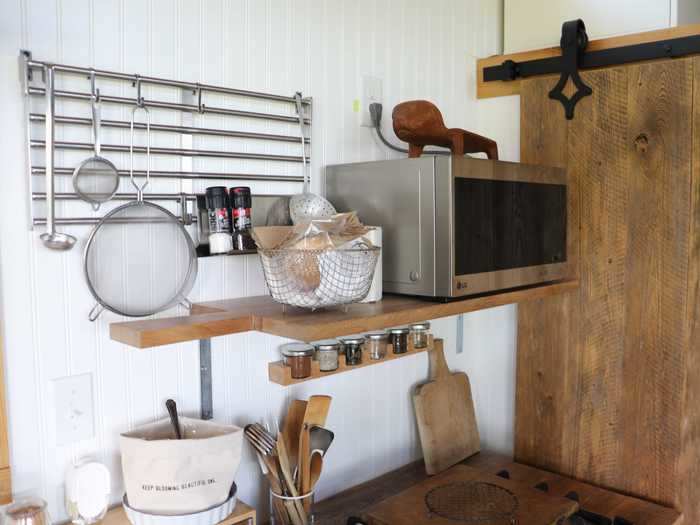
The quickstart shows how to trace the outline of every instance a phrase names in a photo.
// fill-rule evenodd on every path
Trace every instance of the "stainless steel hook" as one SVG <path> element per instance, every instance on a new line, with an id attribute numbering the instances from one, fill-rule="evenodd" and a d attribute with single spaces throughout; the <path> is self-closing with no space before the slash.
<path id="1" fill-rule="evenodd" d="M 137 74 L 135 77 L 136 79 L 135 84 L 137 92 L 136 101 L 136 103 L 139 108 L 143 108 L 144 106 L 144 100 L 142 94 L 142 90 L 141 88 L 142 84 L 140 75 Z"/>
<path id="2" fill-rule="evenodd" d="M 205 112 L 205 106 L 202 101 L 203 95 L 202 96 L 203 91 L 201 86 L 198 82 L 196 85 L 196 89 L 198 93 L 198 110 L 201 115 Z"/>
<path id="3" fill-rule="evenodd" d="M 100 90 L 96 86 L 96 75 L 94 69 L 91 69 L 90 72 L 91 92 L 92 98 L 95 103 L 100 103 Z"/>

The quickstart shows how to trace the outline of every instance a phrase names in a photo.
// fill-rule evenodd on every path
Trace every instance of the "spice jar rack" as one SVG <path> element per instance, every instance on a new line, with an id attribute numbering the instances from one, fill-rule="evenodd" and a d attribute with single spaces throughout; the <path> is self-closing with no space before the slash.
<path id="1" fill-rule="evenodd" d="M 311 376 L 301 379 L 294 379 L 291 375 L 291 367 L 284 364 L 282 360 L 269 363 L 268 367 L 269 381 L 283 386 L 287 386 L 313 380 L 370 366 L 384 363 L 400 358 L 418 354 L 432 349 L 434 344 L 434 339 L 432 335 L 428 335 L 428 346 L 424 348 L 415 348 L 413 342 L 412 338 L 409 338 L 408 348 L 407 352 L 400 354 L 394 354 L 392 344 L 388 343 L 385 358 L 378 360 L 371 360 L 366 350 L 363 350 L 362 362 L 356 365 L 347 365 L 345 362 L 345 356 L 341 354 L 339 357 L 339 366 L 335 371 L 322 372 L 318 361 L 311 361 Z"/>

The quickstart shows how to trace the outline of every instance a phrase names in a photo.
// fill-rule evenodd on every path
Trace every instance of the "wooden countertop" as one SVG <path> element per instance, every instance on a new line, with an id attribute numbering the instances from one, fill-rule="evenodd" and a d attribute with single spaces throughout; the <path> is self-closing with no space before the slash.
<path id="1" fill-rule="evenodd" d="M 314 311 L 289 307 L 285 310 L 269 296 L 260 296 L 201 303 L 193 305 L 192 315 L 178 317 L 115 323 L 110 325 L 111 339 L 139 348 L 145 348 L 254 330 L 307 342 L 449 316 L 545 297 L 570 291 L 578 287 L 578 280 L 565 280 L 547 284 L 447 302 L 441 302 L 405 296 L 388 295 L 376 303 L 350 305 L 346 309 L 340 308 Z"/>
<path id="2" fill-rule="evenodd" d="M 514 462 L 511 458 L 493 453 L 482 452 L 464 461 L 464 464 L 495 475 L 504 469 L 509 472 L 511 480 L 533 486 L 545 482 L 550 495 L 565 496 L 573 491 L 577 493 L 581 508 L 610 518 L 621 517 L 637 525 L 675 525 L 679 520 L 680 515 L 676 510 L 600 488 L 562 476 Z M 315 505 L 314 512 L 317 523 L 324 525 L 346 525 L 348 516 L 360 516 L 367 510 L 380 502 L 405 490 L 428 478 L 425 472 L 423 461 L 418 461 L 338 494 Z"/>

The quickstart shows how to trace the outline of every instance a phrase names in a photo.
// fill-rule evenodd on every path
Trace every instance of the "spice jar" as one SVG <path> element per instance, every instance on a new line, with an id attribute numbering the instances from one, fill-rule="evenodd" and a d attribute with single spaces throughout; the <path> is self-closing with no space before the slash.
<path id="1" fill-rule="evenodd" d="M 252 199 L 250 187 L 239 186 L 230 188 L 230 198 L 232 211 L 233 245 L 235 250 L 250 250 L 255 249 L 255 243 L 251 235 L 250 231 L 252 227 Z"/>
<path id="2" fill-rule="evenodd" d="M 410 325 L 410 330 L 414 348 L 417 349 L 423 349 L 428 347 L 428 342 L 430 331 L 430 322 L 421 322 L 419 323 L 414 323 Z"/>
<path id="3" fill-rule="evenodd" d="M 362 361 L 362 349 L 365 339 L 363 336 L 350 336 L 339 339 L 343 344 L 345 355 L 346 365 L 350 366 L 359 365 Z"/>
<path id="4" fill-rule="evenodd" d="M 314 343 L 315 351 L 314 357 L 319 363 L 320 372 L 327 372 L 337 370 L 339 365 L 339 353 L 341 349 L 341 343 L 335 339 L 329 339 Z"/>
<path id="5" fill-rule="evenodd" d="M 229 210 L 229 198 L 227 188 L 220 186 L 206 188 L 206 203 L 208 211 L 209 225 L 209 236 L 210 254 L 226 253 L 232 250 L 233 244 L 231 233 L 231 224 Z"/>
<path id="6" fill-rule="evenodd" d="M 291 368 L 291 377 L 295 379 L 302 379 L 311 376 L 311 362 L 314 351 L 314 347 L 305 343 L 289 343 L 281 346 L 280 349 L 284 358 L 284 364 Z"/>
<path id="7" fill-rule="evenodd" d="M 386 354 L 387 336 L 386 332 L 373 332 L 365 335 L 367 341 L 366 346 L 371 360 L 380 360 L 384 358 Z"/>
<path id="8" fill-rule="evenodd" d="M 389 331 L 390 335 L 390 341 L 393 347 L 393 354 L 402 354 L 408 352 L 408 342 L 409 328 L 403 327 L 394 328 Z"/>

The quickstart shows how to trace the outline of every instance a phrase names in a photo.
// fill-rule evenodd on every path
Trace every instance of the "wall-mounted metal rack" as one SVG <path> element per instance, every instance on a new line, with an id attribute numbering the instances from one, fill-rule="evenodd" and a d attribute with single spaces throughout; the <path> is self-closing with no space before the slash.
<path id="1" fill-rule="evenodd" d="M 258 99 L 295 106 L 295 97 L 175 80 L 39 61 L 33 59 L 30 52 L 24 50 L 20 56 L 25 104 L 31 219 L 28 227 L 47 224 L 46 217 L 35 216 L 33 203 L 37 201 L 79 200 L 77 195 L 70 193 L 53 193 L 53 184 L 48 184 L 44 191 L 35 191 L 32 179 L 37 176 L 49 177 L 73 175 L 74 167 L 68 166 L 55 167 L 47 174 L 45 165 L 38 165 L 33 162 L 32 150 L 45 150 L 47 141 L 33 136 L 32 127 L 36 124 L 46 125 L 46 115 L 31 111 L 31 98 L 46 96 L 45 71 L 50 67 L 56 75 L 85 76 L 87 87 L 93 79 L 126 82 L 134 92 L 134 97 L 99 94 L 101 103 L 134 106 L 140 103 L 149 108 L 190 113 L 193 121 L 196 115 L 216 115 L 281 123 L 298 124 L 298 117 L 292 112 L 288 115 L 235 109 L 204 104 L 208 95 L 228 96 L 249 99 Z M 302 102 L 305 111 L 306 137 L 298 135 L 254 132 L 243 130 L 215 128 L 190 124 L 179 125 L 155 123 L 151 124 L 151 132 L 289 143 L 310 148 L 310 135 L 312 100 L 306 97 Z M 292 163 L 302 163 L 302 156 L 195 148 L 152 147 L 151 154 L 189 159 L 202 158 L 245 160 Z M 303 176 L 291 175 L 183 170 L 151 170 L 150 176 L 158 179 L 232 181 L 303 182 Z M 144 98 L 143 87 L 148 85 L 183 89 L 183 99 L 192 99 L 194 103 L 176 102 Z M 85 127 L 93 126 L 92 118 L 61 113 L 53 118 L 53 125 Z M 51 147 L 56 150 L 92 152 L 93 144 L 88 142 L 54 141 Z M 55 89 L 54 98 L 90 103 L 94 93 Z M 100 217 L 70 217 L 56 217 L 55 224 L 73 225 L 96 223 Z M 146 199 L 183 202 L 183 193 L 145 194 Z M 131 123 L 124 120 L 106 119 L 101 121 L 101 127 L 128 130 Z M 102 144 L 102 152 L 129 153 L 129 144 Z M 196 213 L 188 211 L 187 207 L 181 207 L 186 216 L 180 216 L 188 225 L 195 221 Z M 132 194 L 117 194 L 114 200 L 128 200 Z M 129 177 L 128 169 L 118 169 L 119 177 Z M 134 147 L 135 154 L 145 154 L 146 147 Z M 195 200 L 194 194 L 188 194 L 185 202 L 190 203 Z M 145 125 L 137 122 L 134 129 L 143 130 Z M 134 170 L 135 175 L 144 176 L 145 170 Z"/>
<path id="2" fill-rule="evenodd" d="M 150 132 L 156 134 L 180 134 L 182 147 L 150 146 L 151 155 L 182 158 L 181 169 L 163 170 L 149 170 L 151 178 L 178 181 L 236 181 L 303 182 L 303 176 L 190 169 L 195 158 L 203 158 L 292 163 L 303 163 L 302 148 L 309 159 L 311 128 L 312 99 L 302 99 L 302 112 L 306 130 L 298 135 L 218 128 L 194 125 L 206 115 L 263 121 L 280 124 L 295 124 L 294 130 L 299 129 L 299 117 L 296 113 L 296 97 L 280 95 L 89 68 L 50 63 L 34 60 L 29 51 L 22 51 L 20 56 L 21 76 L 25 105 L 28 169 L 29 226 L 46 225 L 52 232 L 55 225 L 88 225 L 97 223 L 101 218 L 96 213 L 55 217 L 55 201 L 81 201 L 76 192 L 54 191 L 54 176 L 72 176 L 75 166 L 54 166 L 54 150 L 86 152 L 89 157 L 93 149 L 93 143 L 54 140 L 54 126 L 92 127 L 93 120 L 80 115 L 53 112 L 53 101 L 64 99 L 69 102 L 66 107 L 75 108 L 75 102 L 91 104 L 98 96 L 100 103 L 127 106 L 144 106 L 150 109 L 177 111 L 182 115 L 179 124 L 151 122 Z M 192 136 L 203 136 L 294 144 L 299 147 L 299 156 L 232 150 L 217 150 L 192 147 Z M 205 420 L 213 418 L 210 338 L 199 341 L 200 359 L 201 416 Z M 179 192 L 170 193 L 156 192 L 144 194 L 145 200 L 176 202 L 180 220 L 187 225 L 196 222 L 196 194 L 181 187 Z M 243 110 L 205 104 L 205 99 L 211 95 L 219 101 L 223 96 L 269 101 L 277 106 L 289 104 L 289 114 Z M 182 90 L 179 102 L 144 98 L 142 86 L 157 86 Z M 88 92 L 57 89 L 53 81 L 57 75 L 70 75 L 87 79 Z M 98 93 L 94 87 L 96 82 L 125 82 L 134 96 L 118 96 Z M 32 112 L 32 100 L 47 95 L 47 91 L 53 94 L 49 110 L 44 114 Z M 131 122 L 115 119 L 101 120 L 100 127 L 129 131 Z M 101 151 L 124 154 L 130 151 L 129 144 L 110 143 L 101 146 Z M 112 196 L 115 201 L 135 200 L 136 194 L 122 191 Z M 36 216 L 34 205 L 36 201 L 46 202 L 46 216 Z M 36 165 L 33 153 L 38 150 L 46 152 L 44 165 Z M 47 131 L 43 138 L 34 137 L 33 129 L 39 124 Z M 129 177 L 129 170 L 117 165 L 119 178 Z M 40 181 L 40 175 L 46 181 L 42 191 L 34 187 L 34 180 Z M 253 196 L 268 206 L 273 196 Z M 141 146 L 133 149 L 134 153 L 142 156 L 147 150 Z M 146 176 L 146 170 L 134 170 L 134 176 Z M 136 123 L 134 129 L 144 130 L 146 125 Z"/>

